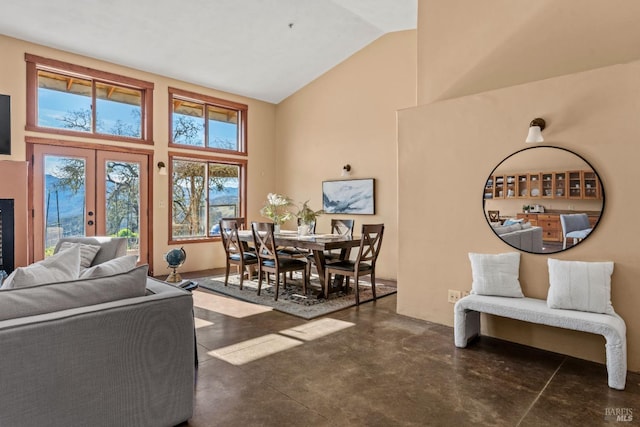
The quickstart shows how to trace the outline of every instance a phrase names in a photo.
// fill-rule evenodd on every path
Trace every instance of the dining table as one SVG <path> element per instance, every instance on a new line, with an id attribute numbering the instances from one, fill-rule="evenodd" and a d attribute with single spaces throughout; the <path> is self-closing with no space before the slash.
<path id="1" fill-rule="evenodd" d="M 360 246 L 360 237 L 356 238 L 351 235 L 329 234 L 317 234 L 299 235 L 297 231 L 291 230 L 282 230 L 278 233 L 274 233 L 274 241 L 277 246 L 288 247 L 292 247 L 310 250 L 313 256 L 321 285 L 321 289 L 324 289 L 325 277 L 325 268 L 326 264 L 325 251 L 334 250 L 340 250 L 339 259 L 343 260 L 349 258 L 351 248 Z M 247 243 L 253 243 L 253 236 L 251 230 L 238 230 L 238 236 L 241 241 Z M 343 276 L 336 276 L 334 282 L 334 287 L 340 285 L 343 280 Z"/>

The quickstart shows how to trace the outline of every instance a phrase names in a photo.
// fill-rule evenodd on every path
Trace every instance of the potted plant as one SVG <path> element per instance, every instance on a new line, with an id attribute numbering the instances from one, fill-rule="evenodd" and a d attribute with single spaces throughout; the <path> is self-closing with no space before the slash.
<path id="1" fill-rule="evenodd" d="M 322 210 L 315 211 L 309 207 L 309 202 L 307 199 L 298 210 L 296 216 L 298 219 L 298 235 L 308 235 L 313 228 L 318 216 L 325 212 Z"/>

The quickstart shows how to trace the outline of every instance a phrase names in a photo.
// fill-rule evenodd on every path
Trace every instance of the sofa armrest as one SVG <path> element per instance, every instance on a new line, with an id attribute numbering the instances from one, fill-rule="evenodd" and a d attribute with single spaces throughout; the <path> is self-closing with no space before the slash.
<path id="1" fill-rule="evenodd" d="M 194 351 L 193 306 L 191 294 L 173 286 L 148 279 L 149 295 L 22 318 L 0 321 L 0 340 L 3 344 L 3 355 L 0 365 L 0 377 L 6 390 L 11 390 L 0 402 L 0 425 L 132 425 L 143 426 L 174 425 L 191 418 L 192 412 L 194 369 Z"/>

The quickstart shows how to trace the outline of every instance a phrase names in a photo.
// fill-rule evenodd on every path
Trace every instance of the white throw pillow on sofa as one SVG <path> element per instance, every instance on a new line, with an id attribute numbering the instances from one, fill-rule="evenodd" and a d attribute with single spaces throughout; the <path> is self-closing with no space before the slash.
<path id="1" fill-rule="evenodd" d="M 100 264 L 98 264 L 83 271 L 80 276 L 81 279 L 109 276 L 127 272 L 135 268 L 137 261 L 137 255 L 125 255 L 127 256 L 118 257 Z"/>
<path id="2" fill-rule="evenodd" d="M 469 253 L 469 258 L 471 262 L 472 274 L 473 280 L 471 293 L 481 295 L 512 297 L 524 297 L 521 288 L 519 280 L 519 272 L 520 252 L 510 252 L 499 254 L 487 254 Z"/>
<path id="3" fill-rule="evenodd" d="M 80 243 L 64 242 L 60 243 L 59 251 L 68 249 L 74 246 L 78 246 L 80 249 L 80 262 L 81 270 L 85 269 L 90 267 L 99 250 L 102 249 L 97 245 L 92 245 Z"/>
<path id="4" fill-rule="evenodd" d="M 25 267 L 19 267 L 4 280 L 2 285 L 2 289 L 8 289 L 26 287 L 36 285 L 67 281 L 78 279 L 80 270 L 80 249 L 78 245 L 64 250 L 63 250 L 43 260 Z"/>
<path id="5" fill-rule="evenodd" d="M 614 267 L 614 263 L 609 261 L 603 262 L 563 261 L 549 258 L 548 263 L 550 287 L 547 298 L 547 307 L 552 308 L 612 314 L 614 311 L 610 301 L 611 285 L 611 277 Z"/>

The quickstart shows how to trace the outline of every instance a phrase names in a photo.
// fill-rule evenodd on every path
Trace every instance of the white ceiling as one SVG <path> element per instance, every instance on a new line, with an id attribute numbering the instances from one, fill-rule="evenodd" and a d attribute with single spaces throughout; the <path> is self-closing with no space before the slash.
<path id="1" fill-rule="evenodd" d="M 279 102 L 387 32 L 417 28 L 417 0 L 101 0 L 3 0 L 0 15 L 0 34 L 209 87 L 274 103 Z"/>

